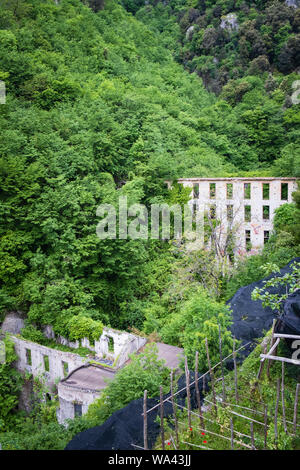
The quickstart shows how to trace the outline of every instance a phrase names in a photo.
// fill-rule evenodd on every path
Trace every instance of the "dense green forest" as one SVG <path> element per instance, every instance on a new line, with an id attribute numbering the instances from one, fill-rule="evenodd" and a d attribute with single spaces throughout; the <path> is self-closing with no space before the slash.
<path id="1" fill-rule="evenodd" d="M 280 268 L 299 253 L 300 199 L 297 191 L 294 203 L 280 207 L 275 219 L 274 233 L 262 253 L 242 262 L 225 273 L 220 271 L 213 252 L 186 253 L 183 247 L 172 243 L 152 240 L 101 240 L 96 236 L 97 208 L 101 203 L 116 203 L 120 195 L 127 195 L 129 202 L 153 203 L 168 202 L 172 197 L 163 181 L 192 176 L 300 176 L 300 105 L 292 102 L 293 84 L 298 79 L 300 10 L 287 6 L 284 1 L 175 1 L 98 0 L 0 0 L 0 79 L 6 84 L 6 104 L 0 105 L 0 322 L 8 311 L 22 311 L 27 320 L 25 336 L 37 340 L 42 325 L 51 324 L 56 333 L 71 338 L 73 323 L 83 318 L 86 325 L 103 324 L 121 329 L 133 328 L 185 349 L 190 360 L 206 336 L 217 339 L 219 323 L 224 337 L 224 352 L 233 345 L 228 329 L 232 318 L 225 303 L 239 287 L 264 276 L 263 265 L 275 262 Z M 221 19 L 230 12 L 236 14 L 239 27 L 233 30 L 220 27 Z M 50 425 L 43 438 L 51 432 L 51 426 L 40 409 L 41 424 Z M 20 379 L 14 376 L 13 398 Z M 26 434 L 36 429 L 30 420 Z M 216 344 L 212 349 L 212 360 L 218 353 Z M 12 426 L 7 419 L 4 428 Z"/>

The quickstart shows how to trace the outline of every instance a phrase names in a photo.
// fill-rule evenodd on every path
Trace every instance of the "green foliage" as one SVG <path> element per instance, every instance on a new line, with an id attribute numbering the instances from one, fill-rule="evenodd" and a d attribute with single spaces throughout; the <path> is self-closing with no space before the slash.
<path id="1" fill-rule="evenodd" d="M 274 229 L 277 231 L 289 231 L 290 226 L 294 223 L 296 216 L 296 206 L 295 204 L 291 204 L 285 203 L 287 204 L 283 204 L 275 210 L 275 214 L 273 222 L 274 224 Z"/>
<path id="2" fill-rule="evenodd" d="M 183 207 L 186 203 L 187 204 L 191 197 L 191 188 L 187 187 L 183 187 L 183 185 L 178 183 L 176 181 L 172 183 L 172 187 L 169 191 L 167 201 L 170 206 L 174 204 L 179 204 Z"/>
<path id="3" fill-rule="evenodd" d="M 47 340 L 41 330 L 39 330 L 31 324 L 27 324 L 21 331 L 21 334 L 23 338 L 30 341 L 35 342 L 39 344 L 46 345 Z"/>
<path id="4" fill-rule="evenodd" d="M 207 369 L 207 364 L 205 346 L 205 339 L 207 337 L 210 351 L 210 356 L 212 364 L 219 362 L 219 326 L 220 324 L 223 343 L 223 347 L 224 355 L 227 355 L 232 349 L 233 340 L 229 329 L 231 322 L 231 317 L 229 309 L 223 304 L 216 301 L 203 289 L 198 289 L 182 306 L 179 312 L 171 315 L 165 319 L 164 325 L 160 331 L 161 336 L 166 343 L 181 345 L 184 349 L 189 361 L 190 367 L 194 366 L 195 351 L 199 351 L 199 366 L 202 370 Z"/>
<path id="5" fill-rule="evenodd" d="M 5 361 L 2 365 L 0 362 L 0 432 L 7 430 L 14 422 L 14 415 L 13 413 L 16 409 L 18 402 L 19 391 L 21 390 L 22 382 L 21 374 L 12 367 L 12 363 L 17 359 L 14 349 L 14 344 L 7 335 L 4 340 L 6 357 Z"/>
<path id="6" fill-rule="evenodd" d="M 92 341 L 99 340 L 103 330 L 103 325 L 100 321 L 96 321 L 91 318 L 86 317 L 78 315 L 79 316 L 74 316 L 70 319 L 68 323 L 69 337 L 72 340 L 77 340 L 81 339 L 85 337 Z"/>
<path id="7" fill-rule="evenodd" d="M 205 108 L 215 101 L 204 89 L 198 78 L 183 71 L 164 47 L 155 33 L 125 12 L 117 2 L 109 1 L 97 14 L 78 0 L 69 0 L 56 4 L 51 0 L 13 3 L 7 0 L 5 4 L 10 13 L 0 37 L 5 46 L 0 50 L 0 71 L 7 75 L 7 104 L 0 107 L 1 142 L 0 146 L 1 222 L 0 232 L 1 280 L 0 298 L 1 310 L 21 309 L 38 328 L 50 323 L 57 334 L 68 336 L 68 321 L 78 315 L 120 328 L 142 325 L 143 319 L 136 311 L 136 307 L 152 290 L 153 284 L 149 271 L 161 257 L 167 256 L 168 247 L 156 242 L 133 240 L 99 240 L 95 232 L 97 224 L 96 209 L 102 203 L 117 204 L 119 195 L 126 194 L 130 202 L 162 202 L 168 194 L 164 179 L 193 174 L 222 174 L 224 162 L 211 141 L 200 133 L 206 114 Z"/>
<path id="8" fill-rule="evenodd" d="M 297 47 L 299 40 L 299 23 L 298 16 L 294 17 L 294 8 L 287 6 L 283 0 L 271 3 L 259 2 L 252 3 L 221 0 L 214 5 L 210 1 L 194 2 L 190 3 L 184 0 L 171 0 L 166 4 L 161 0 L 153 0 L 136 12 L 136 17 L 160 33 L 161 40 L 172 53 L 175 59 L 182 64 L 188 71 L 201 77 L 206 88 L 215 93 L 219 98 L 216 105 L 221 104 L 220 98 L 228 103 L 228 108 L 221 119 L 220 109 L 210 107 L 206 113 L 206 122 L 210 130 L 208 137 L 212 138 L 212 133 L 216 131 L 215 145 L 217 152 L 222 154 L 226 160 L 242 170 L 258 169 L 257 163 L 265 169 L 264 162 L 275 162 L 275 171 L 281 175 L 283 170 L 287 176 L 297 174 L 299 153 L 297 149 L 299 138 L 299 105 L 292 105 L 291 96 L 293 94 L 292 83 L 297 80 L 296 67 Z M 234 29 L 220 26 L 228 13 L 236 15 L 238 28 Z M 279 154 L 284 155 L 277 164 L 277 159 Z M 296 156 L 292 146 L 298 152 Z"/>
<path id="9" fill-rule="evenodd" d="M 263 282 L 264 286 L 261 288 L 256 287 L 251 294 L 251 298 L 254 300 L 261 300 L 263 307 L 271 307 L 272 310 L 279 311 L 282 303 L 287 297 L 300 287 L 300 263 L 295 262 L 291 266 L 291 272 L 279 277 L 273 277 L 269 280 Z M 268 288 L 276 287 L 281 286 L 285 287 L 285 294 L 273 294 L 268 291 Z"/>
<path id="10" fill-rule="evenodd" d="M 176 181 L 177 177 L 251 175 L 299 176 L 299 105 L 291 105 L 299 38 L 299 15 L 282 2 L 250 2 L 179 0 L 145 2 L 138 0 L 62 0 L 0 0 L 0 79 L 6 81 L 7 103 L 0 106 L 1 141 L 0 146 L 0 259 L 0 302 L 1 320 L 6 311 L 21 309 L 29 320 L 22 334 L 28 340 L 50 345 L 41 333 L 43 325 L 50 324 L 56 333 L 74 340 L 87 336 L 92 342 L 100 336 L 103 324 L 118 328 L 136 327 L 173 344 L 185 347 L 191 367 L 195 351 L 199 350 L 201 367 L 207 368 L 203 339 L 208 338 L 212 363 L 218 359 L 218 327 L 220 323 L 224 342 L 224 355 L 231 348 L 230 313 L 219 297 L 229 298 L 239 287 L 262 278 L 262 264 L 269 271 L 282 266 L 298 253 L 300 201 L 298 190 L 295 195 L 295 205 L 284 205 L 275 214 L 275 231 L 261 254 L 243 261 L 233 274 L 221 272 L 213 254 L 205 252 L 187 253 L 183 247 L 151 240 L 99 240 L 95 232 L 98 221 L 96 210 L 101 203 L 118 204 L 119 195 L 127 195 L 129 203 L 186 203 L 190 190 L 175 183 L 169 193 L 164 180 Z M 92 413 L 93 422 L 101 422 L 114 410 L 140 395 L 144 388 L 156 395 L 160 384 L 164 383 L 167 372 L 150 352 L 120 372 L 115 385 L 111 384 Z M 62 449 L 75 432 L 88 426 L 89 421 L 75 420 L 66 430 L 55 422 L 54 407 L 48 405 L 37 412 L 38 419 L 20 420 L 16 434 L 10 431 L 0 438 L 3 448 Z M 3 366 L 0 391 L 5 429 L 11 429 L 17 397 L 18 380 L 13 369 Z M 236 10 L 239 28 L 231 31 L 220 28 L 221 18 Z"/>
<path id="11" fill-rule="evenodd" d="M 71 439 L 78 433 L 87 429 L 86 425 L 81 419 L 75 418 L 69 425 L 67 428 L 54 421 L 45 424 L 37 423 L 30 419 L 22 420 L 22 422 L 15 432 L 11 431 L 4 434 L 0 434 L 0 437 L 3 450 L 63 450 Z"/>

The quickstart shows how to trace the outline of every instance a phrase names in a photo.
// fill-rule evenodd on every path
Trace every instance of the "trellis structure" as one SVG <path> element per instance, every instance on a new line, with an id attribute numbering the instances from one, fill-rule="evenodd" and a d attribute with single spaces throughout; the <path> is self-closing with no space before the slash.
<path id="1" fill-rule="evenodd" d="M 220 362 L 212 367 L 210 363 L 209 349 L 207 340 L 205 341 L 207 358 L 209 369 L 203 375 L 198 376 L 198 351 L 195 357 L 195 379 L 190 383 L 190 375 L 187 365 L 187 361 L 185 357 L 185 368 L 186 386 L 174 393 L 173 370 L 170 377 L 170 395 L 164 399 L 160 388 L 160 400 L 158 404 L 147 410 L 147 390 L 144 394 L 144 408 L 143 412 L 144 422 L 144 447 L 139 449 L 148 450 L 147 421 L 148 414 L 159 408 L 160 416 L 160 448 L 177 450 L 185 446 L 196 449 L 211 450 L 211 447 L 193 443 L 186 439 L 181 439 L 180 434 L 190 430 L 193 436 L 197 435 L 207 435 L 225 442 L 232 450 L 237 449 L 257 450 L 255 429 L 262 429 L 259 434 L 263 436 L 263 448 L 268 449 L 268 433 L 270 426 L 274 426 L 275 441 L 277 442 L 279 425 L 283 426 L 286 435 L 295 436 L 299 433 L 300 424 L 297 423 L 298 415 L 298 405 L 300 390 L 300 384 L 297 383 L 293 408 L 287 406 L 285 401 L 284 362 L 292 361 L 282 361 L 282 373 L 276 384 L 276 403 L 274 413 L 269 409 L 264 402 L 255 402 L 255 409 L 241 405 L 244 399 L 249 397 L 239 395 L 237 365 L 236 357 L 238 352 L 250 344 L 248 343 L 235 351 L 235 340 L 232 353 L 223 359 L 221 334 L 219 333 Z M 228 387 L 224 373 L 224 362 L 231 357 L 233 358 L 234 368 L 234 389 L 235 403 L 226 400 L 226 391 Z M 290 337 L 292 335 L 282 335 L 276 334 L 272 328 L 271 348 L 268 354 L 261 355 L 262 359 L 258 377 L 261 373 L 264 361 L 268 360 L 270 365 L 273 358 L 272 353 L 278 345 L 281 338 Z M 210 377 L 210 399 L 206 396 L 203 401 L 208 407 L 211 413 L 205 413 L 200 401 L 199 381 L 204 379 Z M 165 439 L 167 434 L 164 421 L 164 406 L 166 402 L 172 405 L 173 414 L 171 419 L 174 431 L 169 432 L 169 438 Z M 217 418 L 219 406 L 230 416 L 230 425 L 221 424 Z M 250 433 L 240 431 L 234 428 L 233 418 L 241 420 L 248 424 Z M 187 400 L 187 405 L 183 406 L 176 403 L 175 396 L 186 390 Z M 197 408 L 192 411 L 190 387 L 194 385 L 197 404 Z M 187 413 L 187 423 L 178 419 L 178 409 Z M 216 385 L 220 380 L 222 384 L 221 393 L 219 397 L 216 392 Z M 280 396 L 282 416 L 279 416 Z M 293 360 L 293 364 L 300 365 L 300 361 Z M 287 418 L 287 412 L 292 416 L 292 420 Z M 217 369 L 220 373 L 220 377 L 216 378 Z M 138 448 L 138 446 L 132 444 L 133 447 Z M 208 427 L 213 425 L 213 430 Z M 208 442 L 204 440 L 202 444 Z"/>
<path id="2" fill-rule="evenodd" d="M 283 339 L 292 339 L 299 342 L 300 347 L 300 335 L 290 335 L 282 333 L 275 333 L 276 320 L 273 321 L 271 343 L 271 347 L 268 353 L 264 352 L 266 353 L 260 355 L 261 359 L 260 368 L 259 367 L 258 378 L 259 378 L 264 366 L 265 361 L 268 360 L 268 372 L 272 361 L 277 361 L 284 362 L 295 365 L 300 366 L 300 360 L 281 356 L 277 356 L 277 349 L 282 338 Z"/>

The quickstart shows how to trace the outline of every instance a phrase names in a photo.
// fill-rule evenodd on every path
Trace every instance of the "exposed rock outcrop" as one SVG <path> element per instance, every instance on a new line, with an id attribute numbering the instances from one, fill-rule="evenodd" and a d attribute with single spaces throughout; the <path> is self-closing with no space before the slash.
<path id="1" fill-rule="evenodd" d="M 24 320 L 21 313 L 19 312 L 11 312 L 6 315 L 6 316 L 1 327 L 1 329 L 4 333 L 19 334 L 21 333 L 22 328 L 24 328 L 25 324 L 24 325 Z"/>

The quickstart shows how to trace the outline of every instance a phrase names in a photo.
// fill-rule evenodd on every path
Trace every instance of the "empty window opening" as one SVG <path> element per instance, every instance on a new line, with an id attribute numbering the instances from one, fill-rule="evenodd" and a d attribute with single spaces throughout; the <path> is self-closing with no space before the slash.
<path id="1" fill-rule="evenodd" d="M 50 370 L 49 361 L 49 357 L 46 355 L 45 354 L 43 358 L 44 362 L 44 370 L 47 372 L 51 371 Z"/>
<path id="2" fill-rule="evenodd" d="M 251 197 L 251 183 L 244 183 L 244 199 L 250 199 Z"/>
<path id="3" fill-rule="evenodd" d="M 263 183 L 262 191 L 263 193 L 263 199 L 265 200 L 269 200 L 269 188 L 270 190 L 269 185 L 270 187 L 269 183 Z"/>
<path id="4" fill-rule="evenodd" d="M 246 205 L 245 207 L 244 205 L 244 221 L 246 222 L 250 222 L 251 220 L 251 207 L 250 205 Z"/>
<path id="5" fill-rule="evenodd" d="M 216 197 L 216 183 L 210 183 L 210 198 L 213 199 Z"/>
<path id="6" fill-rule="evenodd" d="M 246 230 L 245 233 L 245 240 L 246 250 L 249 251 L 251 250 L 251 232 L 250 230 Z"/>
<path id="7" fill-rule="evenodd" d="M 233 185 L 232 183 L 228 183 L 227 186 L 227 199 L 232 199 L 233 197 Z"/>
<path id="8" fill-rule="evenodd" d="M 215 219 L 216 217 L 216 205 L 211 205 L 210 208 L 210 219 Z"/>
<path id="9" fill-rule="evenodd" d="M 288 200 L 288 183 L 281 183 L 281 200 Z"/>
<path id="10" fill-rule="evenodd" d="M 81 417 L 82 415 L 82 404 L 74 403 L 74 413 L 75 417 Z"/>
<path id="11" fill-rule="evenodd" d="M 194 202 L 193 205 L 193 215 L 196 216 L 198 206 L 196 202 Z"/>
<path id="12" fill-rule="evenodd" d="M 194 185 L 193 183 L 193 198 L 198 199 L 199 197 L 199 183 L 195 183 Z"/>
<path id="13" fill-rule="evenodd" d="M 112 353 L 114 352 L 114 341 L 112 337 L 108 337 L 108 351 Z"/>
<path id="14" fill-rule="evenodd" d="M 231 230 L 228 230 L 227 237 L 227 249 L 228 257 L 231 263 L 233 264 L 235 255 L 234 254 L 234 244 L 235 246 L 234 236 Z"/>
<path id="15" fill-rule="evenodd" d="M 31 366 L 32 364 L 31 350 L 30 349 L 26 349 L 26 363 Z"/>
<path id="16" fill-rule="evenodd" d="M 270 206 L 266 205 L 264 205 L 263 208 L 263 220 L 269 220 L 270 218 Z"/>
<path id="17" fill-rule="evenodd" d="M 270 232 L 268 231 L 264 231 L 264 244 L 266 244 L 269 240 Z"/>
<path id="18" fill-rule="evenodd" d="M 228 221 L 232 221 L 233 219 L 233 205 L 227 205 L 227 219 Z"/>
<path id="19" fill-rule="evenodd" d="M 62 361 L 63 369 L 64 377 L 66 377 L 68 375 L 69 367 L 67 362 Z"/>

